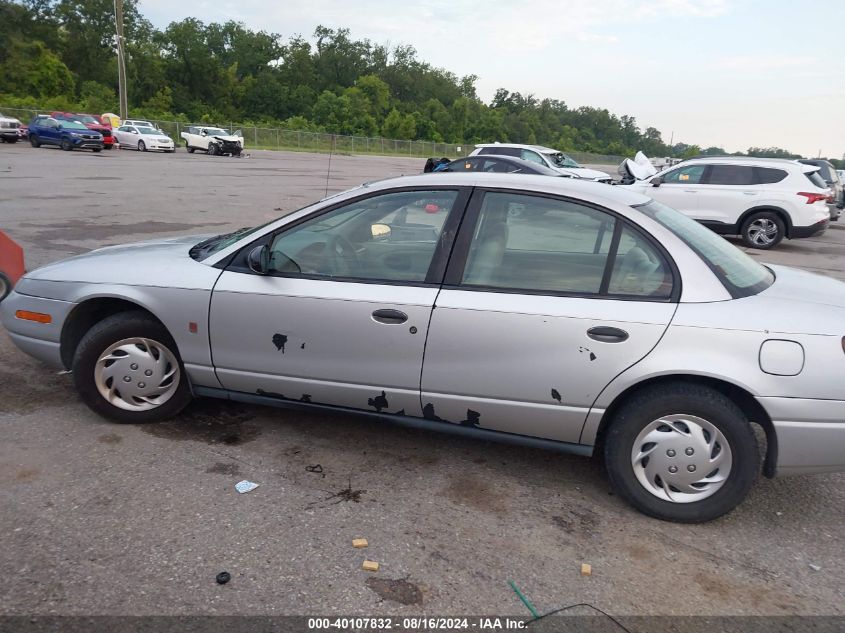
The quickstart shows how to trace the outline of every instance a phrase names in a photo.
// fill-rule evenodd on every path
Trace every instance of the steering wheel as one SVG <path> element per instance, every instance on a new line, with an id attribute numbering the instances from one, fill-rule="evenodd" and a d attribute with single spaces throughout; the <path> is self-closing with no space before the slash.
<path id="1" fill-rule="evenodd" d="M 325 260 L 331 272 L 332 276 L 352 276 L 353 271 L 357 270 L 359 261 L 358 254 L 354 246 L 347 238 L 342 235 L 335 235 L 329 239 L 326 243 L 323 253 Z"/>

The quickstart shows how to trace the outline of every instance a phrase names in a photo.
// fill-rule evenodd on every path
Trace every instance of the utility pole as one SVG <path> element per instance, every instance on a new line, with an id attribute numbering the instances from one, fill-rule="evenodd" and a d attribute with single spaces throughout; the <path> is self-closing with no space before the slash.
<path id="1" fill-rule="evenodd" d="M 120 117 L 123 121 L 128 118 L 127 85 L 126 78 L 123 26 L 123 0 L 114 0 L 115 18 L 117 44 L 118 66 L 119 102 Z"/>

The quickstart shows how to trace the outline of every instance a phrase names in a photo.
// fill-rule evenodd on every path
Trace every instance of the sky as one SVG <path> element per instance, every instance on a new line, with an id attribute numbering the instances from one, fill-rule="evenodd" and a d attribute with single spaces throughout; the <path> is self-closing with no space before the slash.
<path id="1" fill-rule="evenodd" d="M 564 101 L 569 107 L 592 106 L 635 117 L 640 128 L 657 127 L 665 140 L 744 151 L 751 147 L 777 146 L 808 156 L 842 158 L 845 153 L 845 60 L 842 55 L 845 32 L 845 2 L 813 0 L 656 0 L 525 0 L 447 1 L 437 0 L 313 0 L 271 3 L 264 0 L 206 0 L 175 3 L 170 0 L 140 0 L 140 12 L 158 28 L 189 16 L 206 22 L 241 21 L 251 29 L 275 32 L 286 38 L 298 34 L 309 38 L 317 25 L 351 29 L 351 37 L 389 45 L 410 44 L 417 50 L 419 59 L 459 75 L 478 75 L 477 94 L 488 104 L 497 88 Z"/>

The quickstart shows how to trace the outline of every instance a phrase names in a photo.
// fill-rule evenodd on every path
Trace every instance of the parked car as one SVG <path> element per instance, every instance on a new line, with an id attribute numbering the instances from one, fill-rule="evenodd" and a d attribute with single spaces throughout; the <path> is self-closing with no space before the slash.
<path id="1" fill-rule="evenodd" d="M 225 155 L 238 156 L 243 152 L 244 141 L 240 131 L 230 134 L 227 130 L 215 127 L 197 126 L 189 126 L 181 134 L 188 152 L 192 153 L 197 150 L 205 151 L 208 155 Z"/>
<path id="2" fill-rule="evenodd" d="M 783 239 L 810 237 L 826 230 L 830 217 L 827 204 L 832 195 L 818 175 L 818 168 L 785 159 L 769 159 L 745 157 L 702 157 L 685 161 L 673 167 L 628 185 L 620 185 L 647 195 L 684 213 L 720 234 L 739 235 L 746 246 L 759 249 L 773 248 Z"/>
<path id="3" fill-rule="evenodd" d="M 845 185 L 841 179 L 836 169 L 829 161 L 817 159 L 799 159 L 800 163 L 819 167 L 819 175 L 833 194 L 833 199 L 829 204 L 831 220 L 838 220 L 842 209 L 845 208 Z"/>
<path id="4" fill-rule="evenodd" d="M 478 144 L 470 155 L 497 155 L 512 156 L 537 163 L 560 172 L 571 177 L 610 184 L 612 180 L 611 176 L 607 173 L 582 167 L 574 159 L 562 152 L 551 148 L 534 145 L 503 143 L 495 143 L 491 144 Z"/>
<path id="5" fill-rule="evenodd" d="M 21 122 L 16 118 L 6 116 L 0 113 L 0 141 L 7 143 L 16 143 L 19 138 L 19 130 L 21 126 Z"/>
<path id="6" fill-rule="evenodd" d="M 28 139 L 29 131 L 28 125 L 22 124 L 18 129 L 18 140 L 24 140 Z"/>
<path id="7" fill-rule="evenodd" d="M 24 257 L 22 248 L 0 229 L 0 301 L 3 301 L 10 293 L 18 281 L 23 275 L 25 271 Z"/>
<path id="8" fill-rule="evenodd" d="M 115 134 L 120 147 L 134 148 L 140 151 L 155 150 L 159 150 L 171 153 L 175 152 L 175 145 L 172 139 L 155 128 L 150 126 L 133 125 L 125 124 L 119 127 Z"/>
<path id="9" fill-rule="evenodd" d="M 37 116 L 29 123 L 29 139 L 32 146 L 36 148 L 42 145 L 56 145 L 67 151 L 75 149 L 90 149 L 94 152 L 100 152 L 103 148 L 103 137 L 99 132 L 90 129 L 83 124 L 75 121 L 59 120 L 45 116 Z"/>
<path id="10" fill-rule="evenodd" d="M 525 175 L 445 173 L 435 177 L 423 174 L 371 183 L 321 201 L 262 226 L 211 237 L 164 238 L 123 247 L 111 246 L 27 273 L 0 307 L 0 319 L 18 348 L 54 367 L 70 369 L 80 397 L 93 411 L 122 423 L 154 422 L 176 415 L 196 395 L 269 405 L 355 411 L 409 426 L 589 455 L 601 445 L 610 479 L 620 496 L 645 513 L 665 520 L 703 522 L 728 512 L 744 499 L 760 470 L 755 424 L 766 433 L 765 476 L 845 470 L 845 389 L 836 368 L 844 363 L 845 283 L 783 266 L 765 267 L 686 216 L 633 191 L 579 180 Z M 546 213 L 509 214 L 511 205 L 547 207 Z"/>
<path id="11" fill-rule="evenodd" d="M 144 120 L 130 120 L 122 121 L 122 125 L 140 126 L 149 127 L 157 129 L 150 121 Z"/>
<path id="12" fill-rule="evenodd" d="M 61 121 L 76 121 L 85 125 L 88 129 L 96 131 L 102 135 L 104 149 L 110 149 L 113 147 L 115 142 L 111 125 L 109 121 L 101 119 L 99 116 L 88 114 L 60 112 L 54 112 L 50 115 L 55 119 Z"/>
<path id="13" fill-rule="evenodd" d="M 440 165 L 430 171 L 434 173 L 447 172 L 481 172 L 504 173 L 517 173 L 558 177 L 568 177 L 567 175 L 537 163 L 510 156 L 482 155 L 462 158 Z"/>

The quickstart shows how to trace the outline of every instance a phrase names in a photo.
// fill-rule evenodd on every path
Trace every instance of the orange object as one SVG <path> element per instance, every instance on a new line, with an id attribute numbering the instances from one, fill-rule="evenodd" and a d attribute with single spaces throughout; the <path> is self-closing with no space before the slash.
<path id="1" fill-rule="evenodd" d="M 15 314 L 16 318 L 23 320 L 28 320 L 44 324 L 48 324 L 52 322 L 52 317 L 48 314 L 21 310 L 17 310 Z"/>
<path id="2" fill-rule="evenodd" d="M 24 256 L 22 248 L 2 231 L 0 231 L 0 273 L 7 278 L 13 287 L 25 272 Z"/>

